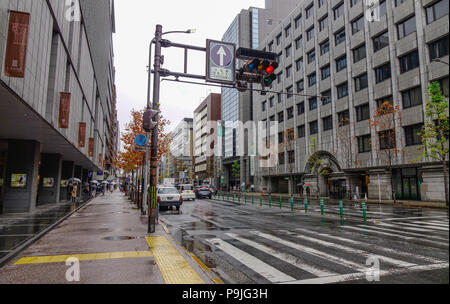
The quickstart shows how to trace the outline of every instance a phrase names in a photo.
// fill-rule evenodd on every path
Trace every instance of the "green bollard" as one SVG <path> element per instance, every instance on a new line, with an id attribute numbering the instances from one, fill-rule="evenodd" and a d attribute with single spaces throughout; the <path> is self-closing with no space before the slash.
<path id="1" fill-rule="evenodd" d="M 320 205 L 321 211 L 321 215 L 324 215 L 324 199 L 320 199 Z"/>
<path id="2" fill-rule="evenodd" d="M 272 204 L 271 197 L 271 193 L 269 196 L 269 206 L 271 209 L 271 202 Z"/>
<path id="3" fill-rule="evenodd" d="M 366 221 L 366 204 L 363 200 L 362 204 L 362 208 L 363 212 L 364 221 Z"/>
<path id="4" fill-rule="evenodd" d="M 342 220 L 343 217 L 343 202 L 341 199 L 339 202 L 340 216 Z"/>
<path id="5" fill-rule="evenodd" d="M 240 206 L 241 202 L 241 195 L 239 192 L 238 197 L 238 203 Z"/>
<path id="6" fill-rule="evenodd" d="M 291 200 L 291 212 L 295 211 L 294 210 L 294 198 L 292 195 Z"/>
<path id="7" fill-rule="evenodd" d="M 304 200 L 305 213 L 307 213 L 308 204 L 308 200 L 306 197 Z"/>
<path id="8" fill-rule="evenodd" d="M 253 206 L 254 204 L 254 197 L 252 194 L 251 198 L 251 202 Z"/>
<path id="9" fill-rule="evenodd" d="M 280 195 L 280 209 L 282 209 L 282 198 Z"/>
<path id="10" fill-rule="evenodd" d="M 262 201 L 263 195 L 261 192 L 260 201 L 260 206 L 262 206 Z"/>
<path id="11" fill-rule="evenodd" d="M 244 204 L 246 204 L 246 199 L 247 197 L 244 193 Z"/>

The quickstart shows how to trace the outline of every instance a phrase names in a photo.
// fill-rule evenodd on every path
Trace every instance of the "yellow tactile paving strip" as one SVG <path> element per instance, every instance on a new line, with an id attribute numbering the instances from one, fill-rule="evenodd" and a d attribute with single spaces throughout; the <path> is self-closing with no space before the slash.
<path id="1" fill-rule="evenodd" d="M 128 251 L 126 252 L 120 252 L 98 253 L 81 254 L 65 255 L 45 256 L 25 257 L 20 259 L 13 264 L 16 265 L 32 264 L 53 263 L 57 263 L 66 262 L 67 259 L 72 257 L 77 259 L 81 261 L 98 260 L 110 259 L 131 258 L 136 258 L 153 257 L 152 253 L 149 251 Z"/>
<path id="2" fill-rule="evenodd" d="M 167 239 L 166 237 L 146 237 L 147 242 L 164 279 L 167 284 L 204 284 L 205 282 L 191 266 L 187 262 L 184 258 L 173 246 Z"/>

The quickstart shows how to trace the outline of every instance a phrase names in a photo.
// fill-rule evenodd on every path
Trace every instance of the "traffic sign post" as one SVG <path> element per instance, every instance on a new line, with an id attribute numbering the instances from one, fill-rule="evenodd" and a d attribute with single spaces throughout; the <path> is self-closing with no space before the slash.
<path id="1" fill-rule="evenodd" d="M 220 41 L 212 40 L 208 39 L 206 49 L 206 81 L 224 84 L 234 84 L 236 75 L 236 59 L 235 55 L 236 51 L 236 47 L 235 44 Z"/>
<path id="2" fill-rule="evenodd" d="M 304 200 L 305 213 L 307 213 L 308 204 L 308 200 L 306 197 Z"/>
<path id="3" fill-rule="evenodd" d="M 366 221 L 366 204 L 363 200 L 362 205 L 362 209 L 363 213 L 364 221 Z"/>
<path id="4" fill-rule="evenodd" d="M 343 201 L 341 200 L 339 200 L 339 204 L 340 214 L 341 220 L 343 217 Z"/>

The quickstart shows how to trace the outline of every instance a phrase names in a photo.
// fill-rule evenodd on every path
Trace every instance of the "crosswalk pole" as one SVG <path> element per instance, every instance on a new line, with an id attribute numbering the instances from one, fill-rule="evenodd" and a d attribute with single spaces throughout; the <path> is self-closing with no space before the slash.
<path id="1" fill-rule="evenodd" d="M 239 192 L 238 197 L 238 203 L 240 206 L 241 200 L 241 195 Z"/>
<path id="2" fill-rule="evenodd" d="M 342 219 L 343 217 L 343 202 L 341 199 L 339 202 L 340 216 Z"/>
<path id="3" fill-rule="evenodd" d="M 304 199 L 305 213 L 307 213 L 308 203 L 308 199 L 306 198 Z"/>
<path id="4" fill-rule="evenodd" d="M 366 221 L 366 204 L 363 200 L 362 204 L 362 208 L 363 212 L 364 221 Z"/>
<path id="5" fill-rule="evenodd" d="M 294 198 L 295 197 L 291 196 L 291 210 L 293 213 L 294 209 Z"/>
<path id="6" fill-rule="evenodd" d="M 320 201 L 321 215 L 324 215 L 324 199 L 321 198 Z"/>
<path id="7" fill-rule="evenodd" d="M 269 206 L 271 209 L 271 194 L 269 194 Z"/>

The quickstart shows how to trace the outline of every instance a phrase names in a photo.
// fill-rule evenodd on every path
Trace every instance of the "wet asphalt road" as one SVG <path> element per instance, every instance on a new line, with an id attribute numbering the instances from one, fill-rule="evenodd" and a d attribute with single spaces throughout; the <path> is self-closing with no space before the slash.
<path id="1" fill-rule="evenodd" d="M 360 204 L 345 204 L 344 215 L 341 220 L 338 205 L 325 205 L 325 214 L 321 215 L 319 202 L 310 202 L 306 214 L 303 204 L 296 203 L 292 212 L 286 202 L 280 210 L 279 201 L 273 203 L 271 208 L 267 205 L 260 206 L 258 201 L 241 203 L 216 200 L 184 201 L 180 213 L 176 211 L 161 211 L 160 218 L 171 231 L 176 240 L 194 254 L 226 283 L 360 283 L 379 283 L 383 284 L 400 283 L 449 283 L 449 226 L 447 210 L 368 204 L 367 209 L 367 221 L 364 222 Z"/>

